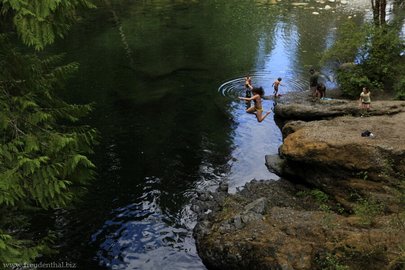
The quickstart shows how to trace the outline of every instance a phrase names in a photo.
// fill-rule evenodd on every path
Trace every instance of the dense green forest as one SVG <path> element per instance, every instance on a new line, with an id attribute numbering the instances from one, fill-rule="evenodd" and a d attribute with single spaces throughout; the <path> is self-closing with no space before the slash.
<path id="1" fill-rule="evenodd" d="M 405 99 L 405 60 L 404 56 L 405 50 L 403 34 L 402 32 L 404 15 L 402 2 L 395 2 L 390 22 L 386 20 L 386 1 L 376 1 L 372 0 L 373 14 L 373 21 L 366 23 L 360 27 L 351 21 L 347 22 L 345 26 L 340 29 L 339 28 L 337 42 L 324 53 L 321 62 L 324 64 L 329 62 L 334 65 L 340 87 L 345 95 L 352 97 L 357 97 L 359 89 L 366 86 L 375 91 L 385 92 L 399 99 Z"/>
<path id="2" fill-rule="evenodd" d="M 79 68 L 76 63 L 61 65 L 62 55 L 44 56 L 40 53 L 46 46 L 53 43 L 55 39 L 66 35 L 72 24 L 76 22 L 81 10 L 94 7 L 92 3 L 86 0 L 29 0 L 0 0 L 1 19 L 0 48 L 0 225 L 0 262 L 15 263 L 30 262 L 40 255 L 50 251 L 48 244 L 52 241 L 52 232 L 46 232 L 41 236 L 30 235 L 26 230 L 30 225 L 30 216 L 37 211 L 67 207 L 81 194 L 94 175 L 94 165 L 89 159 L 97 134 L 96 130 L 80 123 L 80 119 L 88 115 L 92 108 L 88 105 L 69 104 L 59 97 L 58 91 L 63 88 L 65 80 Z"/>

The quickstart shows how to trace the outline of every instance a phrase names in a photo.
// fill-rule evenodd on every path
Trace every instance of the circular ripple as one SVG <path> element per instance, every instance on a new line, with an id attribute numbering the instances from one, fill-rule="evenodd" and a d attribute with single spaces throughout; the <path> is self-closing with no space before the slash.
<path id="1" fill-rule="evenodd" d="M 225 82 L 218 88 L 218 92 L 227 97 L 233 97 L 244 96 L 246 91 L 245 84 L 245 77 L 247 76 L 245 76 L 241 77 L 235 78 Z M 269 73 L 256 72 L 250 76 L 252 80 L 252 84 L 254 87 L 257 86 L 261 86 L 264 88 L 271 86 L 271 78 Z"/>
<path id="2" fill-rule="evenodd" d="M 237 78 L 224 82 L 218 89 L 218 90 L 223 96 L 230 97 L 236 97 L 240 96 L 244 93 L 245 89 L 244 83 L 244 79 L 242 76 L 241 78 Z"/>
<path id="3" fill-rule="evenodd" d="M 278 77 L 282 78 L 282 85 L 279 89 L 279 93 L 284 93 L 294 91 L 302 91 L 308 89 L 308 82 L 306 78 L 304 79 L 298 74 L 293 73 L 291 70 L 287 70 L 278 72 L 277 75 L 273 75 L 268 72 L 257 72 L 251 75 L 252 81 L 252 86 L 259 86 L 263 87 L 265 91 L 265 95 L 273 95 L 273 89 L 272 84 Z M 225 82 L 219 86 L 218 91 L 222 96 L 228 97 L 235 98 L 239 96 L 244 96 L 246 89 L 244 85 L 245 81 L 245 76 L 241 77 L 238 77 Z"/>

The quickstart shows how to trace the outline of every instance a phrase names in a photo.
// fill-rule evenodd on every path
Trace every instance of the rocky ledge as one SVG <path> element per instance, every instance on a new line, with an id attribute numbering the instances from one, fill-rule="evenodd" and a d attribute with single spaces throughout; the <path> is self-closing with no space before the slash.
<path id="1" fill-rule="evenodd" d="M 362 117 L 355 101 L 331 100 L 316 103 L 304 102 L 291 102 L 279 103 L 275 110 L 283 135 L 283 142 L 277 156 L 266 156 L 266 165 L 283 178 L 278 181 L 253 181 L 245 185 L 244 189 L 235 194 L 228 194 L 224 183 L 216 193 L 208 192 L 201 195 L 194 205 L 194 209 L 200 216 L 194 231 L 199 254 L 209 269 L 405 269 L 405 102 L 395 101 L 373 102 L 373 107 L 367 116 Z M 361 137 L 361 133 L 370 130 L 374 136 Z"/>

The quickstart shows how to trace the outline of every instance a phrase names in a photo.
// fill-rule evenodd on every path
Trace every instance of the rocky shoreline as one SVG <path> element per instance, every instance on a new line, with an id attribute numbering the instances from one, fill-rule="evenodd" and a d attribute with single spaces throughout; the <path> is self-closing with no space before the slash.
<path id="1" fill-rule="evenodd" d="M 194 233 L 199 254 L 209 269 L 405 269 L 405 101 L 375 101 L 371 110 L 366 117 L 362 117 L 356 101 L 333 99 L 314 103 L 308 100 L 308 92 L 301 95 L 283 98 L 275 108 L 275 118 L 283 133 L 283 142 L 277 155 L 264 157 L 270 170 L 281 176 L 281 181 L 251 181 L 240 191 L 235 194 L 228 194 L 226 183 L 221 184 L 217 192 L 204 192 L 192 207 L 199 217 Z M 360 133 L 370 130 L 375 136 L 362 137 Z"/>

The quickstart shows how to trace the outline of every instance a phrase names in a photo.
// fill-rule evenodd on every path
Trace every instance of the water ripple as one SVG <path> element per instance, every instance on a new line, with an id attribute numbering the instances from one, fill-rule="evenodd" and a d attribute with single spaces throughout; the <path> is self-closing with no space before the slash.
<path id="1" fill-rule="evenodd" d="M 245 76 L 241 77 L 238 77 L 227 81 L 220 85 L 218 89 L 218 92 L 222 95 L 226 97 L 233 97 L 235 98 L 239 96 L 244 96 L 246 90 L 245 85 Z M 252 85 L 255 86 L 262 86 L 266 84 L 270 83 L 270 74 L 266 72 L 256 72 L 250 75 L 250 76 L 252 80 Z"/>
<path id="2" fill-rule="evenodd" d="M 162 210 L 159 205 L 161 195 L 160 191 L 156 189 L 156 184 L 160 183 L 160 179 L 156 177 L 146 177 L 145 182 L 144 193 L 134 202 L 127 205 L 116 208 L 112 211 L 110 219 L 105 221 L 102 227 L 95 233 L 91 236 L 91 242 L 99 246 L 97 254 L 98 260 L 101 265 L 113 269 L 204 269 L 205 267 L 198 260 L 194 242 L 192 235 L 192 230 L 193 221 L 190 217 L 190 213 L 186 211 L 189 207 L 185 207 L 184 212 L 178 216 L 174 216 Z M 171 264 L 169 267 L 167 263 Z"/>
<path id="3" fill-rule="evenodd" d="M 272 75 L 272 73 L 268 72 L 256 72 L 251 75 L 252 81 L 252 86 L 260 86 L 264 88 L 265 92 L 265 96 L 269 96 L 273 94 L 273 89 L 272 84 L 278 77 L 282 77 L 282 82 L 283 86 L 281 86 L 279 92 L 284 93 L 294 91 L 302 91 L 308 89 L 308 81 L 300 79 L 301 77 L 296 75 L 295 71 L 286 69 L 284 70 L 278 71 L 276 75 Z M 246 89 L 244 85 L 245 81 L 245 77 L 236 77 L 238 78 L 231 79 L 223 83 L 219 86 L 218 91 L 222 96 L 227 97 L 234 99 L 240 96 L 245 96 Z"/>

